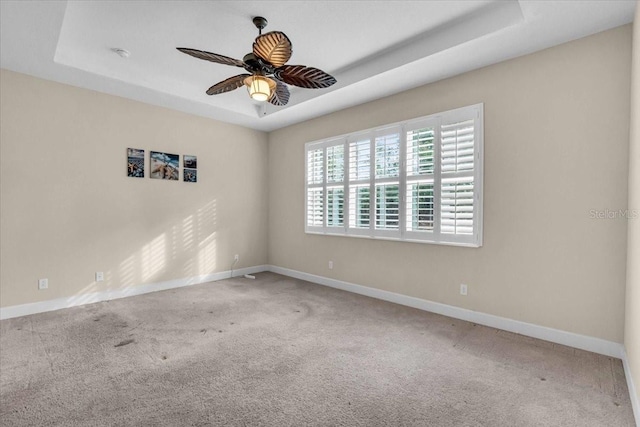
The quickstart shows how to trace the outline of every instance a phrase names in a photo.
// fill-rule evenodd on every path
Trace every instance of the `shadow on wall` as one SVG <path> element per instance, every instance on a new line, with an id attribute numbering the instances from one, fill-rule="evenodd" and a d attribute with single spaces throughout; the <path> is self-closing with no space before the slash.
<path id="1" fill-rule="evenodd" d="M 110 285 L 107 289 L 103 288 L 104 284 L 93 282 L 81 289 L 73 296 L 69 298 L 70 305 L 79 305 L 94 302 L 94 293 L 115 291 L 126 293 L 140 284 L 151 284 L 161 279 L 169 267 L 176 272 L 179 268 L 175 263 L 182 261 L 182 278 L 189 278 L 189 282 L 194 283 L 198 282 L 199 277 L 215 272 L 217 265 L 217 217 L 216 200 L 212 200 L 200 208 L 193 214 L 189 215 L 166 231 L 152 239 L 125 258 L 119 264 L 117 270 L 108 270 L 104 272 L 104 281 Z"/>

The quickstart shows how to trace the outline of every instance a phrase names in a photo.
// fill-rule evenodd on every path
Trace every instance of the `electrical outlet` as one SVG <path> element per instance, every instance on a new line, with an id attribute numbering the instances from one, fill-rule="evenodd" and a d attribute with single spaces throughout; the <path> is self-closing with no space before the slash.
<path id="1" fill-rule="evenodd" d="M 329 269 L 333 269 L 333 262 L 331 259 L 328 263 L 328 267 Z"/>
<path id="2" fill-rule="evenodd" d="M 239 260 L 239 254 L 235 254 L 234 257 L 234 262 L 238 262 Z"/>
<path id="3" fill-rule="evenodd" d="M 48 289 L 48 279 L 46 278 L 42 279 L 39 279 L 38 282 L 38 289 L 41 290 Z"/>
<path id="4" fill-rule="evenodd" d="M 461 284 L 460 287 L 460 294 L 466 296 L 468 291 L 467 286 L 466 284 Z"/>
<path id="5" fill-rule="evenodd" d="M 100 282 L 104 281 L 104 273 L 102 272 L 96 272 L 95 275 L 95 280 L 96 282 Z"/>

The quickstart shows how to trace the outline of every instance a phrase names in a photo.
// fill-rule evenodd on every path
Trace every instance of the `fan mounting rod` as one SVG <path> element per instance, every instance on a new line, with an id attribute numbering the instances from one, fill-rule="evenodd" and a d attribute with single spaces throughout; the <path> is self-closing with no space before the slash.
<path id="1" fill-rule="evenodd" d="M 268 22 L 266 18 L 260 16 L 256 16 L 252 20 L 254 24 L 259 30 L 259 34 L 261 35 L 262 33 L 262 29 L 263 29 L 267 26 Z"/>

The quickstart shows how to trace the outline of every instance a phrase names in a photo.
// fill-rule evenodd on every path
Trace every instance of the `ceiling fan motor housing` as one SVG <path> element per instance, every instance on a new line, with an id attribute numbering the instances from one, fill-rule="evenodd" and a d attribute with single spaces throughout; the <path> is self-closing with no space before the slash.
<path id="1" fill-rule="evenodd" d="M 266 75 L 275 73 L 274 67 L 252 53 L 248 53 L 243 57 L 244 67 L 246 70 L 252 73 L 257 73 Z"/>
<path id="2" fill-rule="evenodd" d="M 257 16 L 253 18 L 253 23 L 259 30 L 261 34 L 262 29 L 263 29 L 267 26 L 268 22 L 266 18 L 259 16 Z"/>

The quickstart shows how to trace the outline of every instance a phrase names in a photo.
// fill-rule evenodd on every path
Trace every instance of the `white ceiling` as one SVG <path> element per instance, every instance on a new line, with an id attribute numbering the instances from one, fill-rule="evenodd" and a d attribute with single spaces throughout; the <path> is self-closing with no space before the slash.
<path id="1" fill-rule="evenodd" d="M 0 66 L 6 69 L 266 131 L 275 129 L 575 39 L 631 22 L 636 5 L 635 0 L 582 1 L 500 0 L 454 1 L 86 1 L 2 1 L 0 5 Z M 249 51 L 258 32 L 250 20 L 259 14 L 270 21 L 265 31 L 279 30 L 286 33 L 293 43 L 293 55 L 289 63 L 317 67 L 333 75 L 339 83 L 327 89 L 303 89 L 291 87 L 291 98 L 286 108 L 253 102 L 243 88 L 221 95 L 209 96 L 204 93 L 212 84 L 245 71 L 240 69 L 196 59 L 178 52 L 174 47 L 190 47 L 241 59 Z M 111 48 L 124 48 L 132 53 L 126 60 L 115 54 Z"/>

